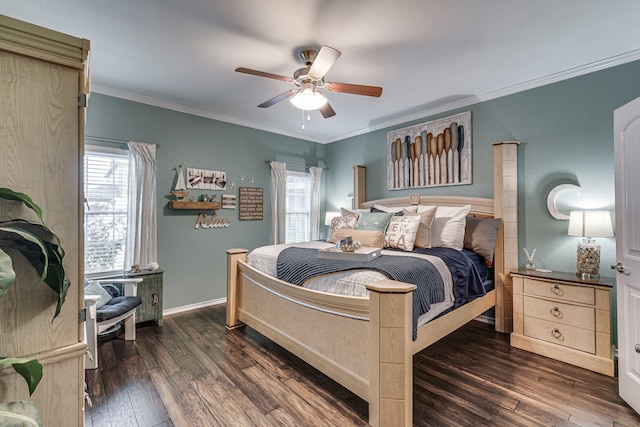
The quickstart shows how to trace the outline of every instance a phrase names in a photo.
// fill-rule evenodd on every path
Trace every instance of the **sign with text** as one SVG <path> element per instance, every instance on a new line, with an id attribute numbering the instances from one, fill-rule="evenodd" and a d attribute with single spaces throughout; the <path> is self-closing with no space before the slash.
<path id="1" fill-rule="evenodd" d="M 263 220 L 263 188 L 243 187 L 239 187 L 239 220 Z"/>

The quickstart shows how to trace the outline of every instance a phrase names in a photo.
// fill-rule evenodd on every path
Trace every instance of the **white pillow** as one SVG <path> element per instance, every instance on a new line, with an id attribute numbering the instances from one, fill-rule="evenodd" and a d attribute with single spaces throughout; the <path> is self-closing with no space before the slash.
<path id="1" fill-rule="evenodd" d="M 467 205 L 460 207 L 437 207 L 436 214 L 432 226 L 431 247 L 447 247 L 459 250 L 463 249 L 466 221 L 466 217 L 470 211 L 472 205 Z"/>
<path id="2" fill-rule="evenodd" d="M 98 309 L 102 307 L 108 303 L 112 298 L 112 296 L 96 281 L 91 281 L 84 287 L 85 295 L 99 295 L 100 299 L 96 303 L 96 308 Z"/>
<path id="3" fill-rule="evenodd" d="M 420 216 L 392 216 L 388 224 L 385 233 L 385 247 L 388 247 L 400 249 L 407 251 L 411 251 L 413 250 L 418 228 L 420 225 Z"/>
<path id="4" fill-rule="evenodd" d="M 396 213 L 405 210 L 412 213 L 416 213 L 417 211 L 418 206 L 417 205 L 413 205 L 404 207 L 389 207 L 377 204 L 373 204 L 373 208 L 377 209 L 383 212 L 392 213 Z"/>

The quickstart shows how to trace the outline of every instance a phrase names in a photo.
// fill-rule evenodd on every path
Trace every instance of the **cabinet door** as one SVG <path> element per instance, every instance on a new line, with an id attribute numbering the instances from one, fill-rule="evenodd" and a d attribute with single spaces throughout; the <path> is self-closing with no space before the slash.
<path id="1" fill-rule="evenodd" d="M 163 274 L 161 273 L 143 275 L 143 280 L 138 287 L 138 294 L 142 299 L 142 303 L 138 308 L 136 312 L 136 323 L 152 320 L 156 320 L 159 325 L 162 325 L 162 317 L 163 295 L 162 291 L 163 285 Z"/>

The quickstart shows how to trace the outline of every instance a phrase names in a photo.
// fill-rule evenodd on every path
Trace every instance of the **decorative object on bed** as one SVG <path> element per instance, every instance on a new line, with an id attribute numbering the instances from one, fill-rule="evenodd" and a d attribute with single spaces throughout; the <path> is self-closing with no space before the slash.
<path id="1" fill-rule="evenodd" d="M 382 255 L 380 248 L 366 247 L 359 248 L 352 251 L 344 251 L 340 250 L 336 247 L 331 247 L 324 249 L 317 250 L 317 258 L 327 259 L 357 261 L 369 261 Z"/>
<path id="2" fill-rule="evenodd" d="M 187 168 L 187 187 L 192 189 L 211 190 L 226 190 L 226 185 L 227 181 L 226 172 L 192 168 Z"/>
<path id="3" fill-rule="evenodd" d="M 464 237 L 466 218 L 470 211 L 472 205 L 466 205 L 459 207 L 454 207 L 438 206 L 436 212 L 432 227 L 431 243 L 432 247 L 448 247 L 459 250 L 463 249 Z M 418 207 L 418 212 L 422 212 L 423 205 Z"/>
<path id="4" fill-rule="evenodd" d="M 239 187 L 239 220 L 243 221 L 256 220 L 263 220 L 263 188 L 245 187 Z"/>
<path id="5" fill-rule="evenodd" d="M 356 250 L 361 248 L 360 242 L 353 239 L 351 235 L 346 235 L 336 243 L 336 250 L 343 252 L 355 252 Z"/>
<path id="6" fill-rule="evenodd" d="M 496 331 L 511 332 L 513 316 L 512 285 L 510 272 L 518 269 L 517 214 L 517 141 L 494 142 L 494 197 L 420 196 L 420 204 L 463 208 L 471 204 L 471 213 L 482 217 L 503 218 L 503 225 L 498 234 L 494 260 L 494 289 L 479 297 L 418 327 L 416 339 L 412 340 L 413 320 L 413 294 L 417 286 L 392 280 L 379 280 L 367 283 L 368 297 L 355 297 L 316 291 L 288 283 L 265 274 L 247 263 L 247 250 L 230 248 L 227 252 L 227 328 L 232 329 L 246 324 L 312 365 L 369 403 L 369 422 L 371 426 L 392 425 L 412 426 L 413 412 L 413 355 L 494 306 Z M 387 206 L 409 206 L 408 196 L 361 203 L 358 207 L 369 208 L 375 203 Z M 452 252 L 464 257 L 464 252 L 446 248 L 436 248 L 431 250 Z M 363 187 L 362 181 L 354 184 Z"/>
<path id="7" fill-rule="evenodd" d="M 349 215 L 341 216 L 334 217 L 331 221 L 328 237 L 326 241 L 330 243 L 335 243 L 338 241 L 334 238 L 334 234 L 337 230 L 346 229 L 354 229 L 356 225 L 358 220 L 358 216 L 354 214 Z"/>
<path id="8" fill-rule="evenodd" d="M 434 206 L 419 213 L 413 213 L 403 209 L 403 214 L 406 216 L 418 216 L 420 219 L 420 224 L 415 239 L 414 246 L 420 248 L 431 248 L 431 239 L 432 227 L 437 208 L 438 207 Z"/>
<path id="9" fill-rule="evenodd" d="M 471 144 L 471 111 L 462 113 L 420 124 L 388 132 L 387 137 L 387 159 L 388 175 L 387 186 L 388 190 L 399 189 L 471 184 L 472 149 Z"/>
<path id="10" fill-rule="evenodd" d="M 407 251 L 412 251 L 418 230 L 421 221 L 419 216 L 395 216 L 390 219 L 385 232 L 385 247 L 400 249 Z"/>
<path id="11" fill-rule="evenodd" d="M 498 233 L 502 222 L 501 218 L 480 218 L 473 216 L 467 216 L 464 237 L 464 248 L 474 251 L 483 257 L 488 266 L 493 265 L 494 254 Z"/>
<path id="12" fill-rule="evenodd" d="M 385 236 L 382 232 L 375 230 L 362 230 L 343 228 L 334 231 L 332 235 L 333 240 L 336 242 L 348 235 L 352 236 L 353 239 L 359 241 L 362 247 L 366 247 L 383 248 Z"/>
<path id="13" fill-rule="evenodd" d="M 380 231 L 384 233 L 386 229 L 388 223 L 391 218 L 394 214 L 393 213 L 375 212 L 368 213 L 363 211 L 359 216 L 355 228 L 361 230 L 373 230 Z"/>

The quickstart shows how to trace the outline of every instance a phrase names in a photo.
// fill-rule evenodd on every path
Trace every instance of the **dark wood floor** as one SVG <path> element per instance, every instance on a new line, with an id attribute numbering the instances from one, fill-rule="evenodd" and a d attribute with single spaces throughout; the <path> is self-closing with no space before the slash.
<path id="1" fill-rule="evenodd" d="M 163 327 L 149 326 L 139 328 L 136 342 L 125 342 L 122 338 L 100 343 L 100 369 L 87 371 L 87 386 L 94 406 L 86 409 L 86 425 L 119 427 L 146 426 L 362 426 L 367 424 L 367 403 L 248 327 L 228 333 L 224 328 L 224 305 L 166 317 Z M 496 333 L 490 325 L 474 321 L 414 357 L 414 426 L 635 426 L 640 425 L 640 417 L 617 396 L 617 380 L 510 347 L 508 335 Z"/>

